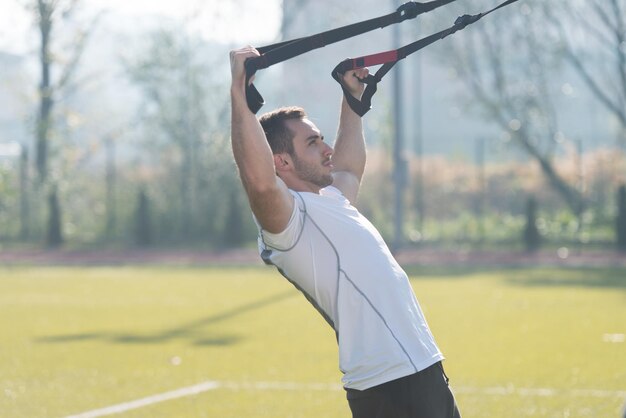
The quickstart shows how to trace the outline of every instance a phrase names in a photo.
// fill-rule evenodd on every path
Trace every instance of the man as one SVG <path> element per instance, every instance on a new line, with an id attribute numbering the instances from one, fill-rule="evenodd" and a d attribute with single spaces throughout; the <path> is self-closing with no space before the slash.
<path id="1" fill-rule="evenodd" d="M 460 417 L 441 364 L 443 357 L 434 340 L 405 273 L 393 257 L 377 230 L 355 207 L 366 160 L 366 153 L 361 118 L 351 110 L 344 99 L 341 106 L 339 127 L 334 149 L 324 141 L 323 135 L 300 108 L 282 108 L 258 118 L 246 106 L 244 61 L 259 54 L 253 47 L 231 51 L 232 149 L 259 230 L 259 247 L 263 260 L 273 265 L 300 290 L 335 330 L 339 348 L 339 364 L 353 418 L 385 417 L 446 418 Z M 367 76 L 367 69 L 346 72 L 342 82 L 354 97 L 360 98 L 364 86 L 358 79 Z"/>

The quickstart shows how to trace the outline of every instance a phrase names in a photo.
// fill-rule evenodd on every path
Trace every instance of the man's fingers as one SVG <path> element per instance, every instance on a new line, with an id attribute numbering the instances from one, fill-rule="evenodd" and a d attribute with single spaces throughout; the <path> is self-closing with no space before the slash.
<path id="1" fill-rule="evenodd" d="M 342 75 L 343 80 L 346 84 L 350 84 L 355 78 L 359 80 L 358 81 L 362 83 L 360 80 L 364 79 L 368 76 L 369 72 L 369 70 L 366 66 L 365 68 L 361 68 L 353 70 L 345 71 L 347 72 Z"/>
<path id="2" fill-rule="evenodd" d="M 234 80 L 238 80 L 242 78 L 245 74 L 245 68 L 244 64 L 246 59 L 255 57 L 261 55 L 253 46 L 247 46 L 242 48 L 230 51 L 231 72 Z M 251 84 L 254 77 L 255 76 L 251 76 L 248 84 Z"/>
<path id="3" fill-rule="evenodd" d="M 365 83 L 361 80 L 363 80 L 368 76 L 369 72 L 369 68 L 358 68 L 360 69 L 350 70 L 345 72 L 342 77 L 342 83 L 354 97 L 359 98 L 363 92 L 365 88 Z"/>
<path id="4" fill-rule="evenodd" d="M 232 64 L 238 63 L 242 63 L 246 60 L 244 59 L 260 56 L 260 53 L 254 48 L 250 46 L 230 51 L 230 59 Z"/>
<path id="5" fill-rule="evenodd" d="M 365 68 L 361 68 L 356 70 L 354 70 L 354 74 L 357 78 L 362 79 L 366 78 L 369 73 L 369 70 L 366 66 Z"/>
<path id="6" fill-rule="evenodd" d="M 232 61 L 244 60 L 251 57 L 260 56 L 260 54 L 255 48 L 251 47 L 247 47 L 236 50 L 230 51 L 230 56 Z"/>

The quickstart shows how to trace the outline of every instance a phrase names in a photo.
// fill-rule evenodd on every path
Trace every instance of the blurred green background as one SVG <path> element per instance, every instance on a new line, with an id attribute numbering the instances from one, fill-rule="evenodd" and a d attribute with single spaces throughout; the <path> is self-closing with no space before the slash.
<path id="1" fill-rule="evenodd" d="M 1 249 L 46 248 L 89 249 L 142 247 L 219 249 L 254 246 L 255 229 L 237 175 L 229 146 L 229 50 L 246 44 L 259 45 L 302 36 L 394 11 L 399 2 L 370 2 L 360 8 L 328 1 L 184 1 L 172 5 L 167 2 L 35 1 L 6 0 L 0 8 L 0 243 Z M 626 182 L 626 78 L 624 0 L 574 2 L 525 0 L 495 12 L 474 25 L 400 62 L 382 85 L 364 122 L 370 157 L 359 206 L 395 247 L 499 249 L 585 249 L 604 252 L 626 247 L 626 192 L 619 190 Z M 449 26 L 460 13 L 477 13 L 495 5 L 483 0 L 469 3 L 460 1 L 411 21 L 314 51 L 258 73 L 256 82 L 267 101 L 264 111 L 280 105 L 302 104 L 328 138 L 334 135 L 341 92 L 327 73 L 340 59 L 394 48 Z M 401 88 L 393 95 L 396 76 Z"/>

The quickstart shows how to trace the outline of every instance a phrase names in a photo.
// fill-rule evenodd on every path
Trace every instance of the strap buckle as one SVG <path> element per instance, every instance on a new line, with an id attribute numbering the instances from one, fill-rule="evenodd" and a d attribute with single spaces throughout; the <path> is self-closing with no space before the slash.
<path id="1" fill-rule="evenodd" d="M 398 7 L 397 12 L 401 22 L 406 19 L 413 19 L 426 10 L 426 7 L 421 3 L 411 1 L 406 3 L 405 3 Z"/>
<path id="2" fill-rule="evenodd" d="M 462 29 L 469 25 L 474 23 L 479 20 L 482 16 L 481 14 L 474 15 L 470 15 L 466 14 L 461 16 L 460 16 L 455 20 L 454 25 L 454 26 L 460 28 L 458 29 Z"/>

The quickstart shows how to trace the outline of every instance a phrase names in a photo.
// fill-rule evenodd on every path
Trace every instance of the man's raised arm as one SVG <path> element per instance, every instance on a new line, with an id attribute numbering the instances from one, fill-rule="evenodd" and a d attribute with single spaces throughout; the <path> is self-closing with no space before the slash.
<path id="1" fill-rule="evenodd" d="M 234 157 L 240 173 L 241 180 L 248 197 L 252 211 L 263 229 L 269 232 L 276 233 L 283 231 L 289 220 L 293 209 L 294 201 L 285 184 L 276 176 L 273 155 L 261 126 L 256 117 L 249 109 L 246 102 L 245 89 L 246 75 L 244 63 L 247 58 L 258 56 L 258 52 L 251 47 L 231 51 L 230 56 L 232 81 L 231 88 L 231 141 Z"/>
<path id="2" fill-rule="evenodd" d="M 339 189 L 352 204 L 356 203 L 358 193 L 366 162 L 366 151 L 361 117 L 352 110 L 344 97 L 341 106 L 339 126 L 332 159 L 334 170 L 333 174 L 334 180 L 333 185 Z M 360 99 L 365 85 L 358 80 L 367 77 L 368 72 L 367 68 L 346 72 L 343 78 L 343 83 L 354 97 Z"/>

